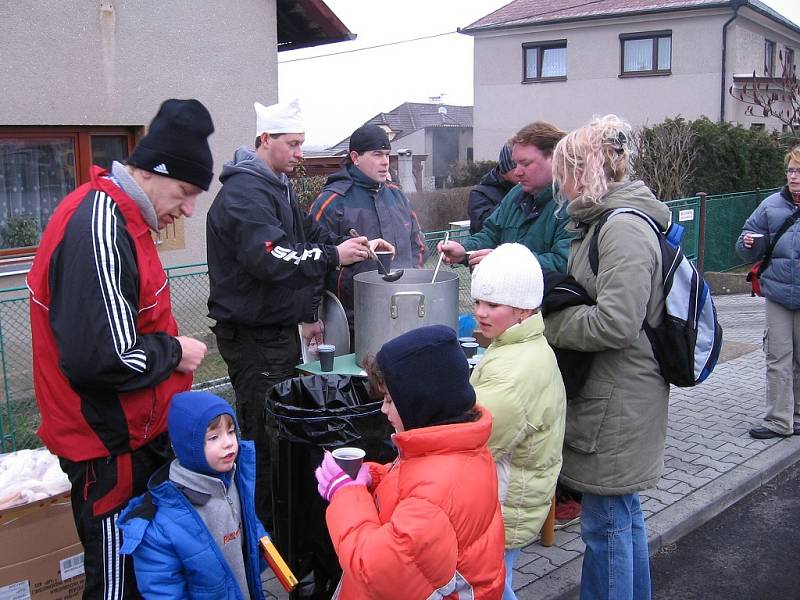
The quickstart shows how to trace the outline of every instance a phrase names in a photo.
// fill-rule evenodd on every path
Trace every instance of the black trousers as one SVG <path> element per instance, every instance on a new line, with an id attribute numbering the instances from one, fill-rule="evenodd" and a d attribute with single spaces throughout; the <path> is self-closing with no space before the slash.
<path id="1" fill-rule="evenodd" d="M 211 328 L 216 337 L 219 352 L 226 363 L 236 398 L 236 412 L 243 439 L 254 440 L 256 452 L 256 477 L 255 500 L 256 514 L 268 531 L 273 531 L 272 498 L 270 479 L 270 459 L 269 452 L 270 442 L 267 438 L 265 428 L 264 409 L 268 391 L 275 385 L 296 375 L 295 367 L 300 361 L 300 345 L 297 325 L 270 327 L 251 327 L 219 323 Z"/>
<path id="2" fill-rule="evenodd" d="M 121 543 L 121 534 L 117 526 L 117 517 L 130 499 L 145 492 L 148 480 L 153 472 L 173 458 L 167 434 L 162 434 L 147 445 L 133 452 L 117 456 L 74 463 L 64 458 L 59 459 L 62 470 L 66 473 L 71 483 L 71 504 L 77 531 L 84 548 L 85 588 L 83 594 L 83 600 L 132 600 L 141 598 L 137 588 L 131 557 L 118 554 Z"/>

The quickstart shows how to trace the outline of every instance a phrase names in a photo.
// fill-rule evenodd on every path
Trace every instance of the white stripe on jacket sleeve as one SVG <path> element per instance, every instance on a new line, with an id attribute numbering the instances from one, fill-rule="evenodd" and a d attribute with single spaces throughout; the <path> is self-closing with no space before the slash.
<path id="1" fill-rule="evenodd" d="M 124 365 L 137 372 L 144 372 L 147 366 L 146 355 L 142 350 L 134 348 L 137 342 L 134 313 L 121 291 L 121 264 L 117 238 L 118 209 L 112 199 L 99 190 L 95 195 L 92 212 L 92 237 L 96 270 L 116 354 Z"/>

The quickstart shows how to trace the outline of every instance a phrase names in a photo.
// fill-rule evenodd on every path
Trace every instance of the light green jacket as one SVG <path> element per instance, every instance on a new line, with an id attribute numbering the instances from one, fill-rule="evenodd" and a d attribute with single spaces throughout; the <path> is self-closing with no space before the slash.
<path id="1" fill-rule="evenodd" d="M 494 340 L 474 370 L 470 380 L 476 392 L 478 404 L 489 409 L 493 416 L 493 428 L 489 446 L 497 465 L 499 492 L 505 526 L 506 548 L 519 548 L 530 543 L 540 531 L 549 510 L 562 462 L 562 449 L 565 427 L 566 395 L 555 357 L 543 335 L 544 325 L 541 314 L 534 314 L 523 322 L 512 326 Z"/>

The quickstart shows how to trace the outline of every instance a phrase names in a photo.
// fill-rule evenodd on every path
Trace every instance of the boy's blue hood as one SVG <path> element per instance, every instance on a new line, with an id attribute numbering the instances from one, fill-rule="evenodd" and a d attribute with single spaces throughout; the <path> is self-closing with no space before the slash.
<path id="1" fill-rule="evenodd" d="M 238 424 L 234 411 L 226 401 L 218 396 L 207 392 L 196 392 L 190 391 L 176 394 L 172 399 L 168 415 L 168 430 L 172 445 L 179 462 L 187 469 L 210 476 L 219 476 L 219 473 L 210 467 L 205 457 L 205 434 L 210 421 L 222 414 L 230 415 L 238 431 Z"/>

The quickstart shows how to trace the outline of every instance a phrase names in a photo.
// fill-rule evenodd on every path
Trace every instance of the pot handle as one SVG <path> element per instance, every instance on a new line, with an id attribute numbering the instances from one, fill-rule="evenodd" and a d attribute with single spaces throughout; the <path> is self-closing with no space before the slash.
<path id="1" fill-rule="evenodd" d="M 418 316 L 423 319 L 425 315 L 425 296 L 423 292 L 413 291 L 404 291 L 392 294 L 390 301 L 390 312 L 391 318 L 396 319 L 398 318 L 397 298 L 403 296 L 416 296 L 419 298 L 418 311 Z"/>

